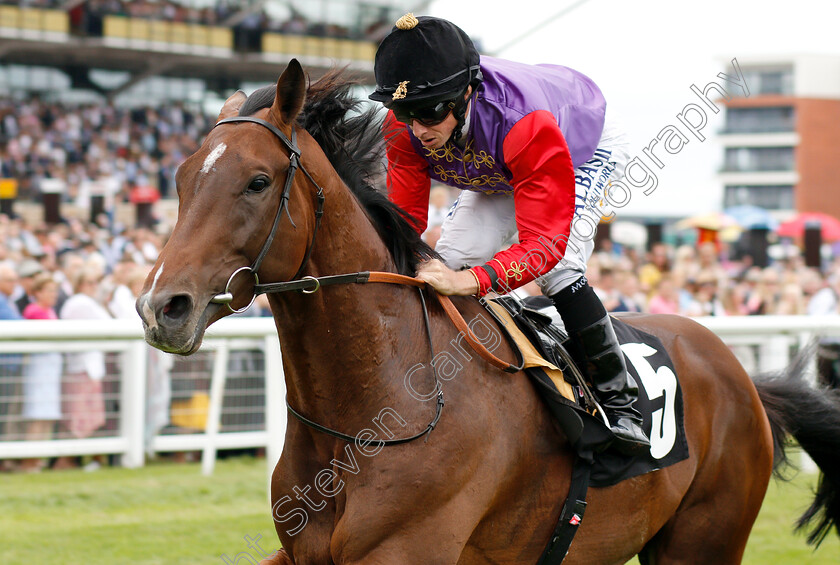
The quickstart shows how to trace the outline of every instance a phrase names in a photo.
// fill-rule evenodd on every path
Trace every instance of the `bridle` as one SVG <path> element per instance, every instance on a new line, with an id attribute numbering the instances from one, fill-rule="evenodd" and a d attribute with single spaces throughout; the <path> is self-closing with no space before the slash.
<path id="1" fill-rule="evenodd" d="M 317 204 L 315 215 L 315 226 L 312 237 L 298 272 L 291 278 L 298 279 L 303 271 L 313 249 L 316 235 L 321 222 L 325 200 L 323 189 L 314 179 L 300 161 L 301 151 L 296 142 L 296 132 L 293 126 L 291 130 L 291 138 L 287 137 L 281 130 L 269 122 L 258 118 L 247 116 L 236 116 L 221 120 L 215 124 L 214 128 L 220 125 L 229 123 L 246 122 L 258 124 L 268 129 L 283 143 L 290 153 L 289 158 L 290 162 L 280 199 L 280 204 L 274 219 L 271 230 L 257 257 L 251 265 L 239 268 L 230 276 L 223 292 L 211 298 L 211 303 L 224 304 L 234 313 L 241 313 L 249 308 L 259 294 L 277 291 L 264 289 L 266 285 L 260 285 L 257 273 L 274 240 L 284 209 L 291 224 L 296 227 L 287 206 L 290 198 L 290 192 L 297 169 L 301 170 L 317 190 L 316 194 Z M 230 304 L 233 300 L 233 295 L 230 291 L 230 287 L 234 278 L 242 271 L 249 271 L 253 274 L 255 281 L 255 288 L 253 297 L 248 305 L 239 309 L 233 309 Z M 313 292 L 319 288 L 317 284 L 313 290 L 304 290 L 304 292 Z M 314 277 L 307 277 L 303 280 L 314 279 Z"/>
<path id="2" fill-rule="evenodd" d="M 243 312 L 249 308 L 259 294 L 298 291 L 308 294 L 313 293 L 325 286 L 354 283 L 360 284 L 376 282 L 416 286 L 421 300 L 427 337 L 432 359 L 435 359 L 429 316 L 424 293 L 425 282 L 415 278 L 394 273 L 378 272 L 362 272 L 316 277 L 301 275 L 312 253 L 316 235 L 322 219 L 325 197 L 323 189 L 309 173 L 300 161 L 301 151 L 296 142 L 296 132 L 293 125 L 290 138 L 270 122 L 250 116 L 234 116 L 217 122 L 213 128 L 223 124 L 245 122 L 261 125 L 273 133 L 289 151 L 290 164 L 281 194 L 280 203 L 269 234 L 253 264 L 235 270 L 228 280 L 224 292 L 215 295 L 209 302 L 226 305 L 233 314 Z M 298 168 L 302 171 L 317 190 L 316 195 L 317 203 L 313 235 L 298 271 L 290 281 L 260 284 L 257 272 L 273 243 L 284 209 L 293 227 L 296 227 L 288 208 L 292 183 Z M 494 365 L 507 372 L 514 373 L 522 369 L 524 361 L 517 366 L 498 359 L 477 340 L 458 311 L 447 297 L 438 295 L 444 309 L 475 351 Z M 386 440 L 371 440 L 369 444 L 379 446 L 400 445 L 420 438 L 432 431 L 440 419 L 444 405 L 443 390 L 432 361 L 431 365 L 437 394 L 436 412 L 434 418 L 423 431 L 410 437 Z M 230 290 L 233 279 L 242 271 L 250 271 L 255 278 L 254 294 L 249 304 L 243 308 L 233 309 L 230 305 L 234 297 Z M 356 437 L 333 430 L 308 419 L 290 406 L 287 399 L 287 407 L 290 413 L 307 426 L 326 434 L 350 442 L 358 441 Z"/>

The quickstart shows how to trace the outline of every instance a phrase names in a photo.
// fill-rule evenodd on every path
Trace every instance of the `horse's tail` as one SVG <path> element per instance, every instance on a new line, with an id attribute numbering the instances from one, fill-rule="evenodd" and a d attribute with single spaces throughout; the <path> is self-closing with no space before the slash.
<path id="1" fill-rule="evenodd" d="M 780 376 L 756 378 L 756 386 L 769 420 L 773 435 L 775 459 L 774 472 L 781 478 L 780 470 L 788 461 L 785 450 L 789 446 L 788 439 L 791 435 L 818 466 L 821 472 L 814 501 L 797 522 L 797 530 L 810 527 L 808 542 L 818 546 L 834 527 L 840 535 L 840 392 L 835 390 L 817 389 L 810 386 L 803 378 L 807 362 L 814 358 L 809 353 L 799 356 Z"/>

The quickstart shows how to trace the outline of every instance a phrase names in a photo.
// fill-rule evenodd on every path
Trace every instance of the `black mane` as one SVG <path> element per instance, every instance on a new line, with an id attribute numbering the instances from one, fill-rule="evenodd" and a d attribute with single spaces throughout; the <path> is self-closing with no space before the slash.
<path id="1" fill-rule="evenodd" d="M 384 178 L 383 160 L 385 147 L 381 131 L 382 119 L 374 106 L 362 112 L 362 101 L 352 95 L 351 90 L 357 83 L 344 77 L 341 70 L 333 70 L 308 88 L 306 101 L 297 124 L 306 129 L 319 144 L 342 180 L 347 184 L 367 213 L 393 257 L 399 273 L 413 277 L 419 262 L 438 256 L 420 237 L 410 224 L 404 211 L 388 200 L 387 196 L 374 187 Z M 240 115 L 251 115 L 260 109 L 269 107 L 273 104 L 276 88 L 271 85 L 259 89 L 250 95 L 240 109 Z"/>

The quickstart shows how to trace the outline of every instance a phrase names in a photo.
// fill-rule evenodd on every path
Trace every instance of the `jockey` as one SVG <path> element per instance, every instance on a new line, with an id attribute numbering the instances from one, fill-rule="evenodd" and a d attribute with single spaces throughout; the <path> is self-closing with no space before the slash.
<path id="1" fill-rule="evenodd" d="M 614 448 L 629 454 L 649 449 L 640 414 L 633 406 L 639 390 L 629 374 L 608 314 L 584 276 L 587 261 L 593 250 L 595 229 L 600 220 L 605 187 L 622 174 L 628 158 L 625 139 L 605 117 L 606 102 L 599 88 L 587 77 L 571 69 L 553 65 L 532 66 L 484 56 L 480 57 L 471 39 L 461 29 L 445 19 L 404 15 L 381 43 L 375 55 L 376 90 L 368 97 L 389 109 L 383 128 L 387 144 L 389 197 L 412 217 L 418 232 L 426 230 L 431 179 L 463 190 L 444 221 L 436 250 L 445 262 L 434 259 L 422 264 L 416 275 L 443 294 L 483 296 L 490 291 L 506 293 L 535 279 L 542 292 L 553 301 L 568 333 L 583 347 L 586 369 L 615 434 Z M 499 250 L 518 230 L 518 243 Z"/>

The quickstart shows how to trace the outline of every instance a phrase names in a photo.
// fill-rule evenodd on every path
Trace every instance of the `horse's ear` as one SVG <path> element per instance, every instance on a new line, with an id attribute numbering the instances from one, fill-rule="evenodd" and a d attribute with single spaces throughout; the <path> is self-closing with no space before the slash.
<path id="1" fill-rule="evenodd" d="M 271 108 L 270 115 L 275 124 L 292 124 L 303 107 L 306 94 L 306 79 L 302 68 L 297 59 L 292 59 L 278 80 L 274 102 Z"/>
<path id="2" fill-rule="evenodd" d="M 220 112 L 217 122 L 230 117 L 237 115 L 241 107 L 247 98 L 247 96 L 243 91 L 238 90 L 226 100 Z"/>

